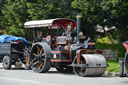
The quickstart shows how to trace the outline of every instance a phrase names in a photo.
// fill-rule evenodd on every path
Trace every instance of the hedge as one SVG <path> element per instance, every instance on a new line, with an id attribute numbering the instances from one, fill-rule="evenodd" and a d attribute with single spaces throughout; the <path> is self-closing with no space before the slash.
<path id="1" fill-rule="evenodd" d="M 117 60 L 119 60 L 119 58 L 123 58 L 125 55 L 126 50 L 124 46 L 120 43 L 121 44 L 106 44 L 100 43 L 96 43 L 96 48 L 99 49 L 105 50 L 106 49 L 117 50 L 118 52 L 116 61 Z"/>

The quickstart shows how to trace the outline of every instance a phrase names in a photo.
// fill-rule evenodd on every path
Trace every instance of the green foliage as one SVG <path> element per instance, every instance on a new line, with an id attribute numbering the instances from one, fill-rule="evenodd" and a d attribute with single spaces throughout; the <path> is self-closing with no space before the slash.
<path id="1" fill-rule="evenodd" d="M 99 38 L 98 37 L 96 41 L 99 43 L 101 43 L 111 44 L 115 44 L 119 43 L 117 40 L 113 39 L 111 35 L 108 37 L 109 36 Z"/>
<path id="2" fill-rule="evenodd" d="M 49 19 L 56 18 L 70 18 L 74 16 L 72 15 L 76 15 L 75 11 L 71 6 L 71 2 L 74 0 L 39 0 L 35 1 L 31 0 L 27 1 L 29 0 L 8 0 L 4 2 L 6 3 L 2 5 L 4 6 L 3 7 L 2 14 L 5 16 L 1 16 L 0 14 L 0 17 L 4 17 L 4 19 L 0 20 L 2 24 L 1 26 L 4 26 L 1 28 L 4 28 L 4 33 L 14 35 L 21 36 L 25 36 L 26 34 L 26 32 L 24 28 L 24 24 L 26 21 L 33 20 Z M 0 10 L 1 12 L 1 8 Z"/>
<path id="3" fill-rule="evenodd" d="M 107 67 L 106 71 L 109 72 L 120 72 L 120 66 L 118 61 L 108 60 L 107 61 L 107 62 L 109 66 L 110 67 Z"/>
<path id="4" fill-rule="evenodd" d="M 123 41 L 128 40 L 128 37 L 125 37 L 128 32 L 128 31 L 123 32 L 125 31 L 124 30 L 128 29 L 128 15 L 127 17 L 128 13 L 128 1 L 126 0 L 75 0 L 72 2 L 72 6 L 77 9 L 79 9 L 80 13 L 82 13 L 84 17 L 84 21 L 86 21 L 86 23 L 84 23 L 89 25 L 85 25 L 89 27 L 88 28 L 94 29 L 94 27 L 98 24 L 104 27 L 105 26 L 111 27 L 114 26 L 116 27 L 121 37 L 120 40 Z M 94 33 L 93 35 L 95 36 Z"/>
<path id="5" fill-rule="evenodd" d="M 56 18 L 61 18 L 59 17 L 66 18 L 70 18 L 75 19 L 75 16 L 79 13 L 83 15 L 82 24 L 82 30 L 84 33 L 85 34 L 94 37 L 96 37 L 96 30 L 95 26 L 98 24 L 104 27 L 105 26 L 111 27 L 114 26 L 117 28 L 117 32 L 116 30 L 115 33 L 110 33 L 112 34 L 112 38 L 115 37 L 114 39 L 118 40 L 119 42 L 122 41 L 128 40 L 127 33 L 128 35 L 128 15 L 128 1 L 126 0 L 7 0 L 4 2 L 0 2 L 0 29 L 4 29 L 4 32 L 8 34 L 16 35 L 20 36 L 24 36 L 26 35 L 26 31 L 24 29 L 24 22 L 31 20 L 49 19 Z"/>
<path id="6" fill-rule="evenodd" d="M 118 54 L 117 55 L 117 61 L 119 58 L 123 58 L 125 55 L 126 50 L 125 47 L 124 48 L 122 44 L 105 44 L 101 43 L 103 44 L 99 43 L 96 43 L 96 48 L 99 49 L 104 49 L 102 50 L 107 49 L 117 50 Z"/>
<path id="7" fill-rule="evenodd" d="M 26 2 L 26 0 L 8 0 L 4 6 L 6 7 L 4 8 L 6 9 L 2 10 L 2 12 L 4 15 L 4 21 L 2 22 L 5 22 L 4 27 L 5 29 L 6 27 L 5 33 L 13 35 L 21 36 L 25 36 L 24 26 L 24 22 L 25 22 L 28 16 Z"/>
<path id="8" fill-rule="evenodd" d="M 27 3 L 28 11 L 28 12 L 30 15 L 28 16 L 32 18 L 32 20 L 41 19 L 47 19 L 58 18 L 62 17 L 60 18 L 64 17 L 63 18 L 67 17 L 65 18 L 70 17 L 71 17 L 73 12 L 76 10 L 73 10 L 72 6 L 71 8 L 71 2 L 74 0 L 39 0 L 35 3 Z"/>
<path id="9" fill-rule="evenodd" d="M 3 22 L 2 22 L 4 18 L 2 17 L 4 16 L 2 12 L 4 3 L 2 2 L 0 2 L 0 30 L 1 30 L 3 26 Z M 0 32 L 0 34 L 1 34 L 1 33 Z"/>

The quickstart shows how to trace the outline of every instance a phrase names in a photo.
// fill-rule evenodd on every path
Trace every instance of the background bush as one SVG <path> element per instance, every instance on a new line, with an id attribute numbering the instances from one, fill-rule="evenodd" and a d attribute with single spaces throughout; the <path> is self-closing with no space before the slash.
<path id="1" fill-rule="evenodd" d="M 125 47 L 121 44 L 123 43 L 115 44 L 108 44 L 100 43 L 96 43 L 96 48 L 99 49 L 105 50 L 106 49 L 117 50 L 118 54 L 117 52 L 117 56 L 116 59 L 118 62 L 119 58 L 123 58 L 125 55 L 125 51 L 126 53 Z"/>

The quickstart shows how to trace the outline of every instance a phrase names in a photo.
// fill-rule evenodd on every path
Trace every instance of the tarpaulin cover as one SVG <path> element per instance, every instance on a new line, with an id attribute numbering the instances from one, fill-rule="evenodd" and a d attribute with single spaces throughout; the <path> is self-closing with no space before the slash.
<path id="1" fill-rule="evenodd" d="M 27 45 L 29 43 L 25 38 L 19 37 L 8 35 L 0 35 L 0 43 L 13 42 L 18 41 L 16 40 L 21 40 L 24 41 Z"/>

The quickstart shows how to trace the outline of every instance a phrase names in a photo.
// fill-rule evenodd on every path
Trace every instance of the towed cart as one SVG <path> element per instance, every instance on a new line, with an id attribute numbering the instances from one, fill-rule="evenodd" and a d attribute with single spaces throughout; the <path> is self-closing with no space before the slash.
<path id="1" fill-rule="evenodd" d="M 24 55 L 24 50 L 27 46 L 27 48 L 31 45 L 27 42 L 29 41 L 27 41 L 23 38 L 19 37 L 19 38 L 14 36 L 6 35 L 1 35 L 0 38 L 1 42 L 0 40 L 0 55 L 2 59 L 3 64 L 3 68 L 6 69 L 11 69 L 11 66 L 14 65 L 17 67 L 21 67 L 22 63 L 24 63 L 25 65 L 26 59 Z"/>

